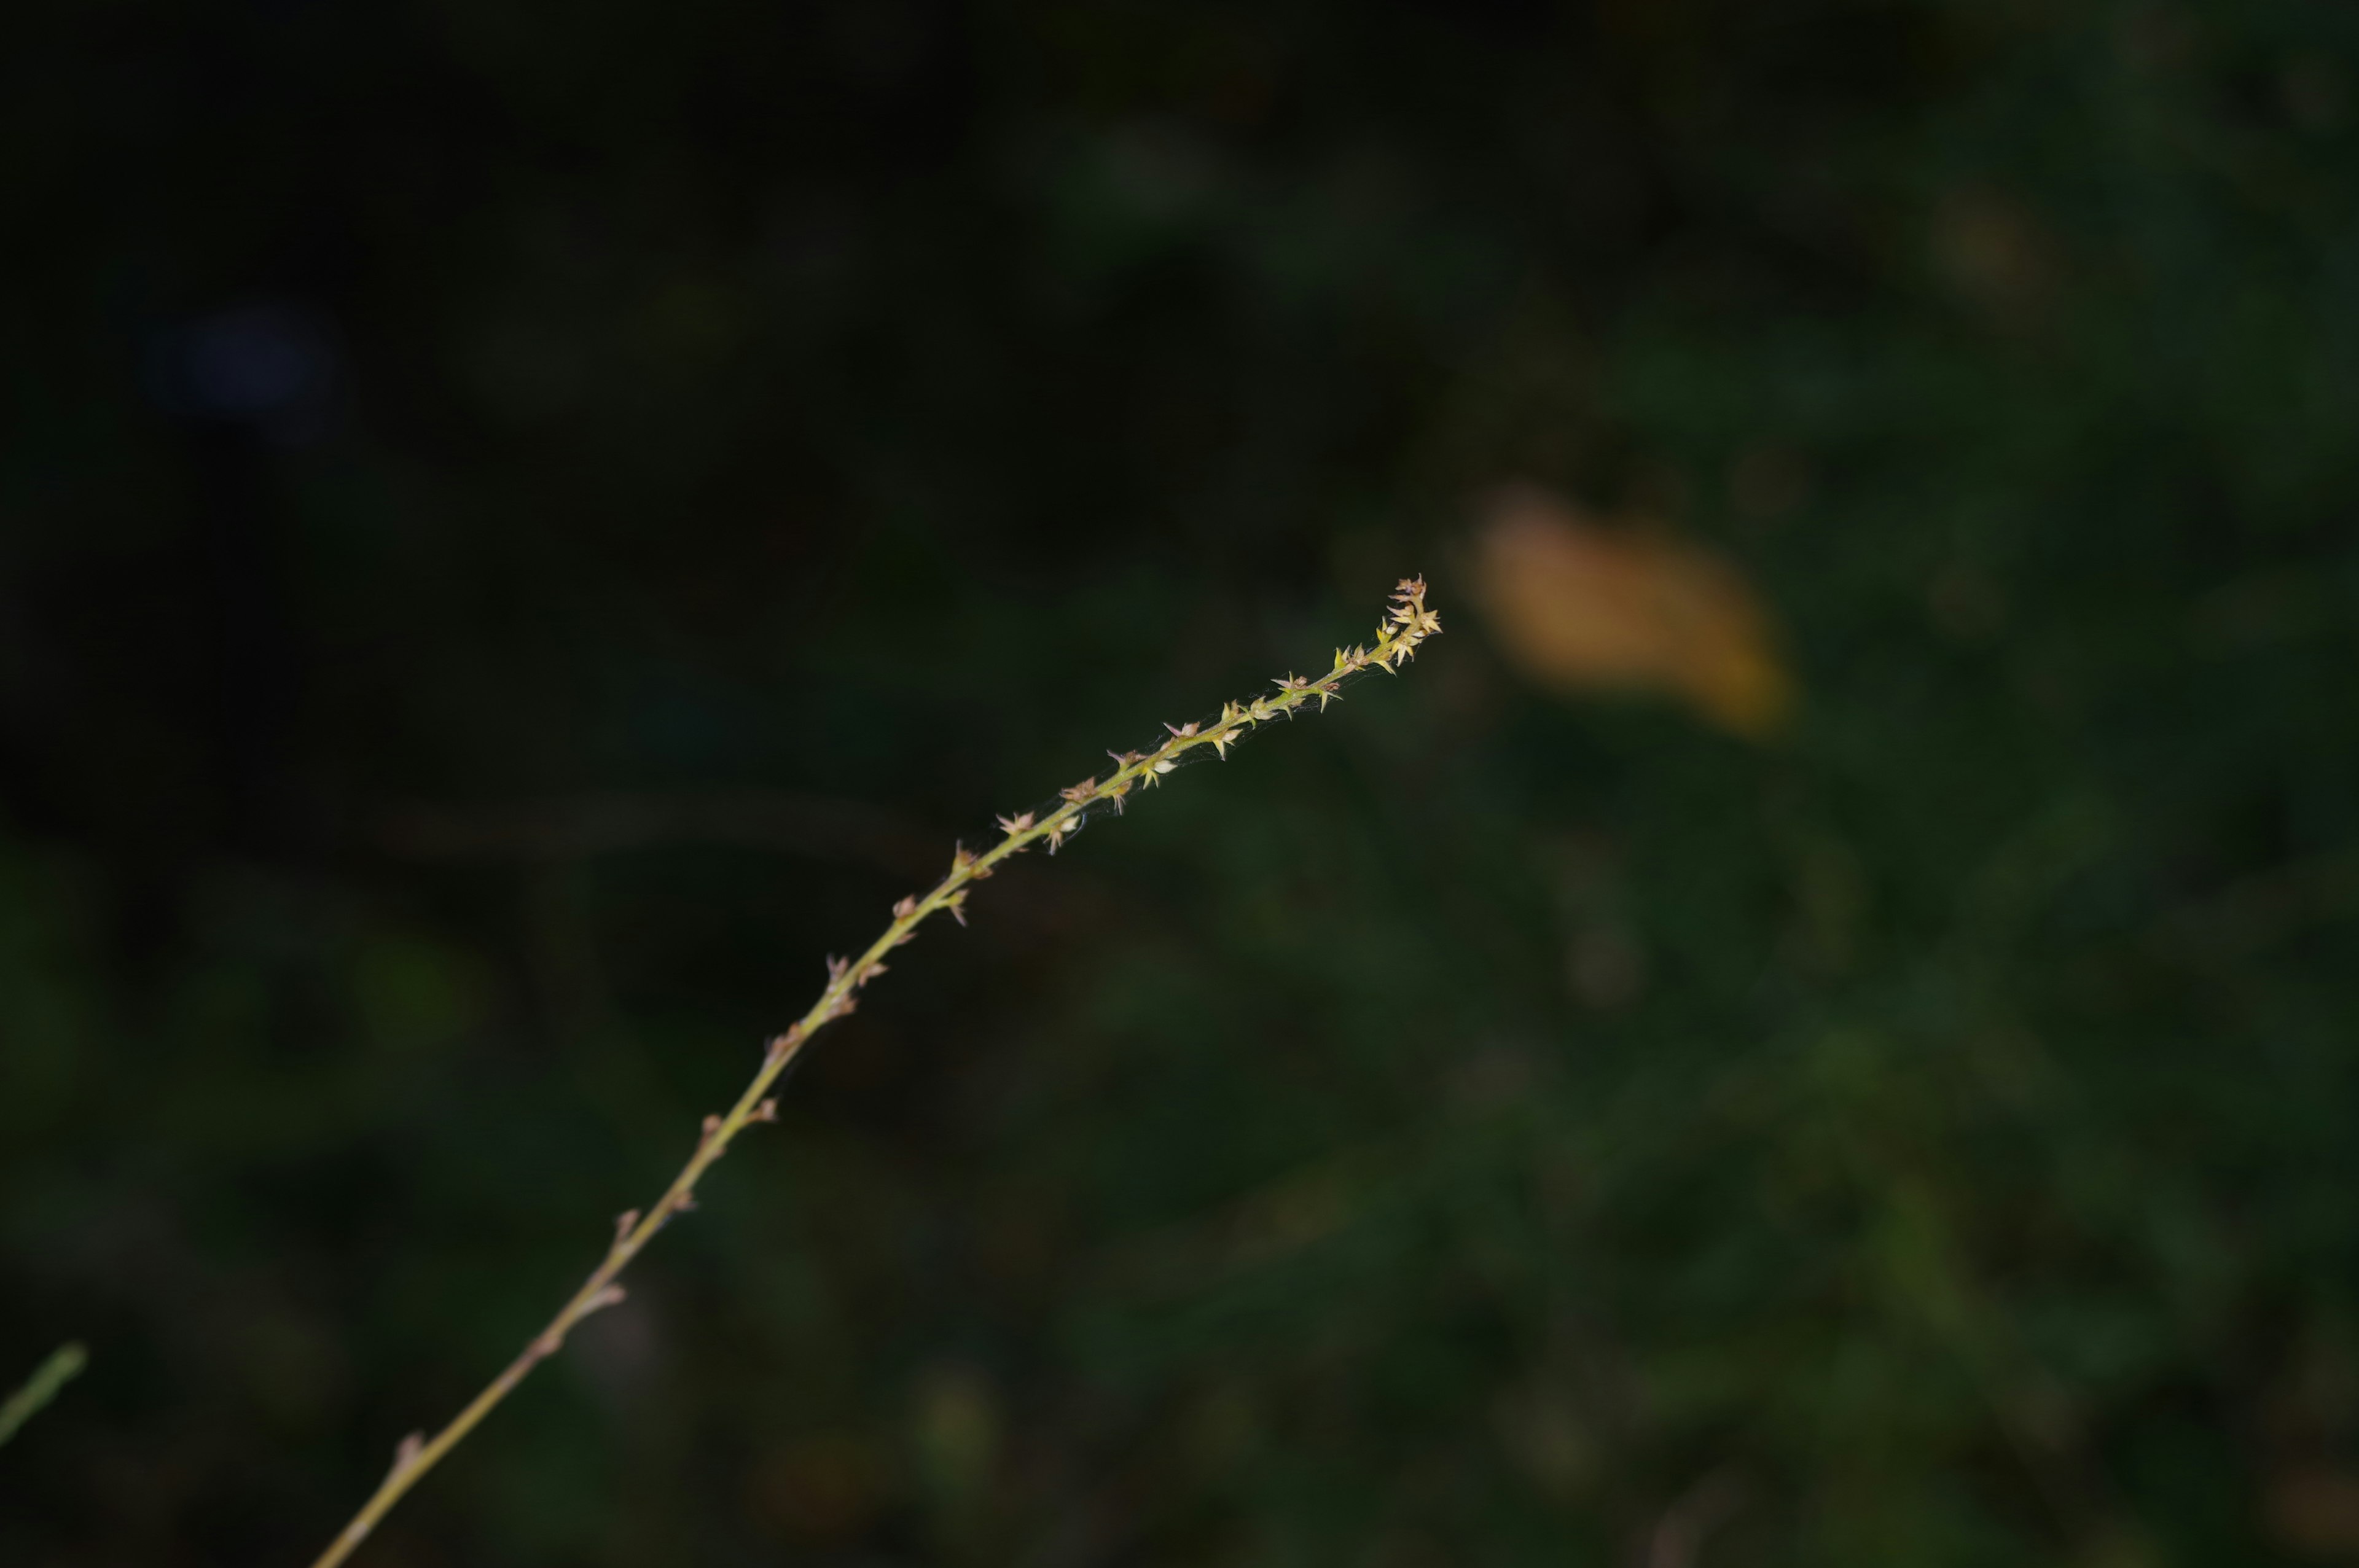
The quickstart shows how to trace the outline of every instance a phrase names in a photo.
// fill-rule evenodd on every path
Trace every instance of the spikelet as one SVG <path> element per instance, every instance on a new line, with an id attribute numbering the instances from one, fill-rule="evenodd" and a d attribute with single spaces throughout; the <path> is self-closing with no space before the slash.
<path id="1" fill-rule="evenodd" d="M 1119 812 L 1130 789 L 1152 784 L 1190 751 L 1209 745 L 1219 759 L 1253 726 L 1288 716 L 1314 697 L 1323 710 L 1343 681 L 1372 667 L 1395 674 L 1441 625 L 1425 604 L 1426 584 L 1415 577 L 1398 583 L 1372 644 L 1336 649 L 1331 670 L 1315 678 L 1289 675 L 1276 681 L 1277 694 L 1224 704 L 1216 720 L 1165 726 L 1169 739 L 1151 752 L 1110 752 L 1116 768 L 1104 781 L 1093 776 L 1060 792 L 1062 804 L 1044 816 L 1030 810 L 997 818 L 1002 840 L 980 855 L 957 846 L 950 871 L 934 889 L 897 901 L 890 926 L 857 957 L 827 958 L 828 983 L 806 1016 L 770 1041 L 753 1079 L 729 1112 L 705 1117 L 692 1156 L 658 1203 L 620 1216 L 603 1261 L 509 1368 L 431 1440 L 418 1433 L 403 1440 L 391 1473 L 312 1567 L 337 1568 L 413 1486 L 585 1317 L 624 1299 L 616 1278 L 672 1217 L 693 1211 L 695 1184 L 747 1126 L 777 1117 L 773 1087 L 813 1033 L 856 1009 L 859 991 L 887 970 L 883 955 L 909 941 L 925 920 L 945 911 L 963 925 L 969 884 L 988 878 L 999 863 L 1045 839 L 1052 853 L 1079 829 L 1092 806 L 1109 800 Z"/>

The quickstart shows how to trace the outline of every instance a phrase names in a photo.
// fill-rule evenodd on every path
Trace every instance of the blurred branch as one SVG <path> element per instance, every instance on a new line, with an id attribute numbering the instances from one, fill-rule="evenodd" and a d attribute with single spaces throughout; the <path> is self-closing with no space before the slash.
<path id="1" fill-rule="evenodd" d="M 84 1369 L 88 1357 L 83 1345 L 70 1341 L 48 1357 L 21 1387 L 0 1406 L 0 1444 L 5 1444 L 27 1421 L 51 1401 L 66 1384 Z"/>
<path id="2" fill-rule="evenodd" d="M 1744 1502 L 1744 1479 L 1732 1469 L 1723 1467 L 1694 1482 L 1658 1519 L 1649 1535 L 1645 1557 L 1646 1568 L 1693 1568 L 1704 1542 Z"/>
<path id="3" fill-rule="evenodd" d="M 413 804 L 394 808 L 382 818 L 373 838 L 381 849 L 400 857 L 429 860 L 574 860 L 686 842 L 773 850 L 822 860 L 869 864 L 906 875 L 931 871 L 938 859 L 932 840 L 897 813 L 853 802 L 786 791 L 743 790 L 664 795 L 605 794 L 527 804 L 477 807 Z"/>
<path id="4" fill-rule="evenodd" d="M 2313 927 L 2345 915 L 2359 898 L 2359 854 L 2344 851 L 2310 858 L 2245 878 L 2208 897 L 2182 905 L 2164 928 L 2184 952 L 2196 959 L 2215 959 L 2224 954 L 2238 956 L 2266 949 Z"/>

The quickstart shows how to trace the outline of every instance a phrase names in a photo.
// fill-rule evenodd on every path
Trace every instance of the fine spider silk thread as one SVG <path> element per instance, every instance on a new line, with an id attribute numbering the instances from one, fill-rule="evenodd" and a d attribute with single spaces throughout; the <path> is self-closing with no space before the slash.
<path id="1" fill-rule="evenodd" d="M 1168 736 L 1150 750 L 1111 753 L 1116 769 L 1103 781 L 1093 776 L 1058 793 L 1058 802 L 997 819 L 1003 838 L 981 855 L 958 846 L 949 872 L 931 890 L 897 902 L 892 925 L 857 958 L 829 957 L 829 983 L 807 1014 L 770 1042 L 759 1068 L 728 1113 L 706 1116 L 694 1152 L 659 1199 L 647 1210 L 629 1210 L 616 1218 L 614 1238 L 600 1265 L 513 1361 L 438 1433 L 412 1433 L 398 1444 L 393 1465 L 378 1488 L 315 1562 L 312 1568 L 335 1568 L 353 1552 L 407 1492 L 560 1345 L 575 1324 L 625 1297 L 618 1276 L 672 1217 L 693 1209 L 693 1188 L 746 1126 L 775 1119 L 777 1102 L 771 1092 L 813 1033 L 855 1009 L 862 988 L 886 970 L 884 955 L 913 939 L 918 925 L 935 914 L 948 913 L 963 925 L 969 884 L 990 877 L 999 863 L 1045 840 L 1051 855 L 1094 813 L 1123 810 L 1129 793 L 1152 787 L 1184 762 L 1199 760 L 1207 746 L 1219 760 L 1257 725 L 1293 716 L 1314 698 L 1322 712 L 1346 681 L 1374 669 L 1397 674 L 1425 639 L 1441 633 L 1439 617 L 1426 608 L 1422 578 L 1399 581 L 1371 644 L 1337 649 L 1331 671 L 1314 678 L 1290 675 L 1276 679 L 1277 694 L 1224 705 L 1217 718 L 1165 727 Z"/>

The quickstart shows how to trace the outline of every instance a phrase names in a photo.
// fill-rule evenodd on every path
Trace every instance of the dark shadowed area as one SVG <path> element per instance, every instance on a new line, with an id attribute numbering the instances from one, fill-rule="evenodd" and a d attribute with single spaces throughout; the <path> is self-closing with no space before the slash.
<path id="1" fill-rule="evenodd" d="M 0 31 L 0 1395 L 70 1339 L 90 1366 L 0 1449 L 0 1563 L 31 1568 L 303 1567 L 379 1480 L 404 1433 L 440 1423 L 533 1335 L 824 982 L 952 852 L 1105 760 L 1365 636 L 1396 579 L 1422 570 L 1448 631 L 1403 675 L 1184 773 L 976 891 L 969 930 L 937 921 L 793 1073 L 777 1126 L 751 1133 L 575 1340 L 419 1488 L 355 1562 L 370 1568 L 1947 1568 L 2359 1562 L 2359 8 L 2305 0 L 1036 0 L 549 5 L 511 0 L 27 0 Z"/>

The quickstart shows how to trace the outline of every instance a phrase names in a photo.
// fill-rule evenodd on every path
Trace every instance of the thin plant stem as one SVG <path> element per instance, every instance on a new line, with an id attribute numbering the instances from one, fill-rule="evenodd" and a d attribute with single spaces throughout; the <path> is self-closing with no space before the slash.
<path id="1" fill-rule="evenodd" d="M 861 989 L 887 969 L 884 956 L 913 938 L 918 926 L 935 914 L 949 913 L 962 925 L 969 884 L 988 878 L 1001 862 L 1045 840 L 1051 855 L 1093 811 L 1109 804 L 1120 810 L 1132 789 L 1152 787 L 1187 753 L 1209 746 L 1218 758 L 1256 725 L 1293 714 L 1313 699 L 1322 711 L 1346 679 L 1372 668 L 1396 674 L 1425 639 L 1440 632 L 1440 618 L 1425 608 L 1423 580 L 1412 578 L 1399 583 L 1372 645 L 1337 650 L 1331 671 L 1318 677 L 1281 676 L 1276 695 L 1225 705 L 1217 719 L 1166 727 L 1169 738 L 1150 752 L 1114 753 L 1115 771 L 1060 791 L 1060 806 L 999 818 L 1002 840 L 981 855 L 958 847 L 950 871 L 931 890 L 899 900 L 886 931 L 857 958 L 829 958 L 829 982 L 809 1012 L 769 1044 L 758 1070 L 727 1113 L 706 1116 L 695 1151 L 661 1196 L 649 1208 L 621 1214 L 603 1260 L 545 1326 L 504 1370 L 437 1433 L 413 1433 L 399 1444 L 393 1465 L 376 1491 L 316 1560 L 312 1568 L 336 1568 L 361 1544 L 404 1495 L 478 1425 L 586 1317 L 625 1297 L 617 1278 L 671 1217 L 694 1208 L 693 1193 L 701 1177 L 749 1125 L 776 1119 L 773 1087 L 811 1036 L 826 1024 L 854 1011 Z"/>
<path id="2" fill-rule="evenodd" d="M 34 1415 L 52 1400 L 65 1385 L 83 1370 L 89 1359 L 83 1345 L 71 1341 L 55 1350 L 0 1407 L 0 1444 L 5 1444 Z"/>

